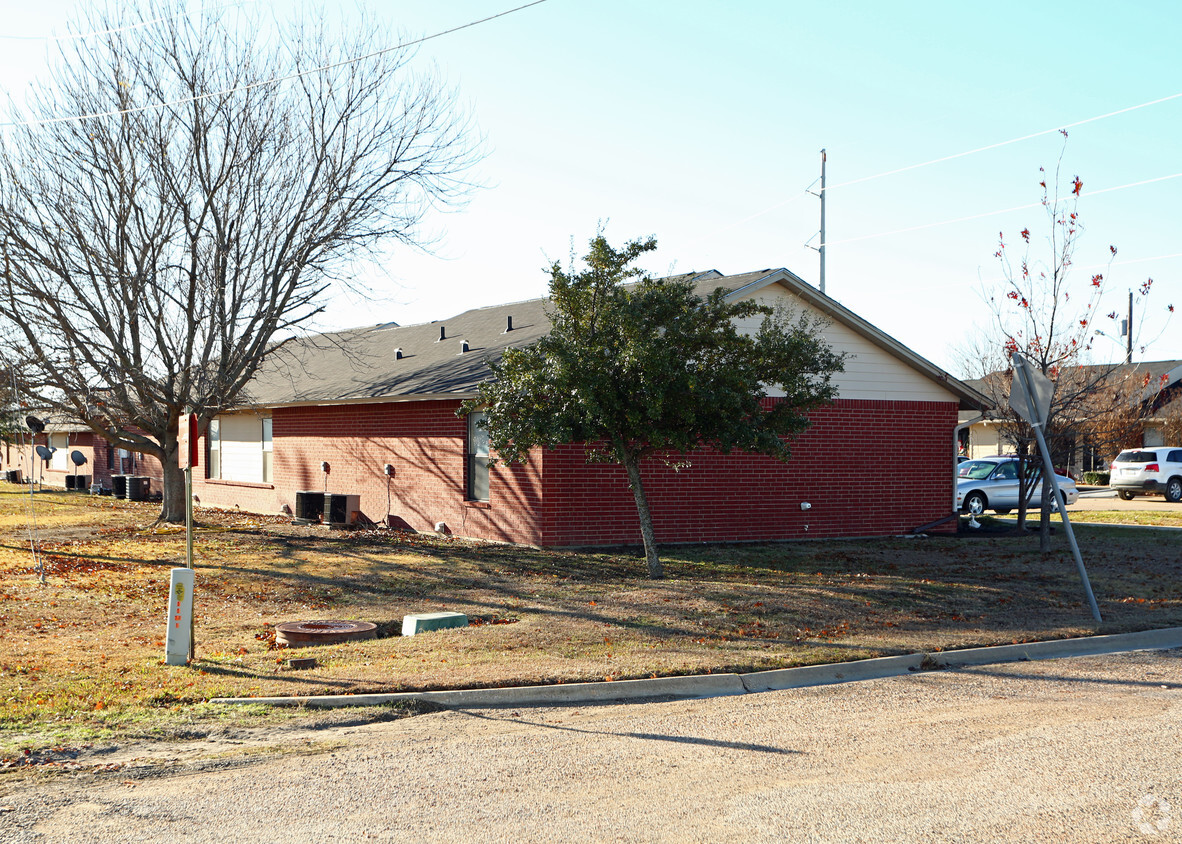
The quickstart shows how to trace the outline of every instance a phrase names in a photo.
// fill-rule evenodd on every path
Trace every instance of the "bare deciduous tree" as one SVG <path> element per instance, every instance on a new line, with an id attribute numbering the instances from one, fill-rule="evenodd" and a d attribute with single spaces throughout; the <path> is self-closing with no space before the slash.
<path id="1" fill-rule="evenodd" d="M 95 13 L 80 23 L 81 30 L 105 34 L 65 41 L 47 79 L 34 87 L 16 125 L 0 130 L 1 352 L 17 370 L 25 399 L 78 418 L 111 443 L 157 456 L 165 467 L 162 519 L 184 518 L 183 478 L 176 467 L 176 422 L 190 406 L 202 425 L 235 403 L 265 356 L 322 309 L 327 288 L 347 280 L 356 263 L 392 242 L 420 246 L 419 224 L 429 208 L 461 204 L 472 185 L 463 176 L 479 157 L 479 140 L 454 94 L 433 74 L 411 70 L 412 54 L 372 20 L 334 27 L 316 16 L 276 22 L 240 9 L 189 16 L 174 0 L 146 0 L 142 5 Z"/>

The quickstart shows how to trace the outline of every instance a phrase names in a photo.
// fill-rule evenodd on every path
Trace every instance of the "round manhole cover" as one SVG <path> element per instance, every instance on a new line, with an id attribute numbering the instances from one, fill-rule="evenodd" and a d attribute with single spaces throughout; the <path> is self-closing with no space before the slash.
<path id="1" fill-rule="evenodd" d="M 355 621 L 328 620 L 318 621 L 289 622 L 276 625 L 275 645 L 285 645 L 289 647 L 298 647 L 336 643 L 350 640 L 375 638 L 377 625 L 369 622 Z"/>

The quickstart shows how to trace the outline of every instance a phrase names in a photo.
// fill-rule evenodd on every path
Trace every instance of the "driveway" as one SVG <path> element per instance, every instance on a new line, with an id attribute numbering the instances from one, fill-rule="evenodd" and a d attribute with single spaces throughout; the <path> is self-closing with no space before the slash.
<path id="1" fill-rule="evenodd" d="M 133 764 L 105 779 L 55 779 L 4 795 L 0 837 L 5 841 L 323 841 L 327 840 L 468 841 L 1182 841 L 1182 651 L 1147 652 L 933 672 L 842 685 L 691 701 L 567 708 L 445 711 L 394 722 L 328 729 L 301 747 L 286 746 L 282 755 L 243 765 L 240 757 L 208 760 L 205 769 L 137 774 Z"/>
<path id="2" fill-rule="evenodd" d="M 1105 487 L 1079 487 L 1080 496 L 1076 503 L 1068 508 L 1068 512 L 1075 510 L 1156 511 L 1167 511 L 1182 516 L 1182 503 L 1169 503 L 1161 496 L 1138 496 L 1129 502 L 1119 498 L 1116 492 Z"/>

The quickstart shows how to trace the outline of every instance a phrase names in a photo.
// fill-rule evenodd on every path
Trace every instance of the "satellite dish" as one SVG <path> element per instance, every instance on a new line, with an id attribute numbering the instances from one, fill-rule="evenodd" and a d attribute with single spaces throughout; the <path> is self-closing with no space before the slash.
<path id="1" fill-rule="evenodd" d="M 48 461 L 52 458 L 54 450 L 42 445 L 36 445 L 36 452 L 41 459 Z"/>
<path id="2" fill-rule="evenodd" d="M 75 450 L 70 453 L 70 458 L 74 465 L 79 467 L 83 465 L 88 461 L 86 457 L 80 450 Z"/>
<path id="3" fill-rule="evenodd" d="M 25 420 L 27 427 L 35 434 L 43 433 L 45 429 L 45 422 L 38 418 L 32 415 L 28 415 Z"/>

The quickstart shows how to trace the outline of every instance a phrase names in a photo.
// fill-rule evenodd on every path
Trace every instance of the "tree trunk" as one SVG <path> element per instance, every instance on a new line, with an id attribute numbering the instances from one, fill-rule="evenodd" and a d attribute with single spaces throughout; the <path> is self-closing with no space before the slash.
<path id="1" fill-rule="evenodd" d="M 164 522 L 175 523 L 185 523 L 185 492 L 184 471 L 178 467 L 178 445 L 175 428 L 166 434 L 163 443 L 163 456 L 162 461 L 163 473 L 162 507 L 159 519 Z"/>
<path id="2" fill-rule="evenodd" d="M 637 506 L 649 575 L 653 579 L 663 579 L 663 569 L 658 555 L 651 515 L 643 487 L 638 462 L 634 455 L 627 454 L 623 449 L 617 448 L 620 458 L 626 469 Z"/>
<path id="3" fill-rule="evenodd" d="M 1041 497 L 1042 508 L 1040 514 L 1039 532 L 1040 542 L 1040 552 L 1045 554 L 1051 550 L 1050 517 L 1054 499 L 1054 491 L 1049 477 L 1042 486 Z"/>
<path id="4" fill-rule="evenodd" d="M 1018 460 L 1019 500 L 1017 519 L 1017 527 L 1019 531 L 1024 530 L 1032 484 L 1026 460 L 1026 449 L 1025 444 L 1020 444 L 1017 449 Z"/>

